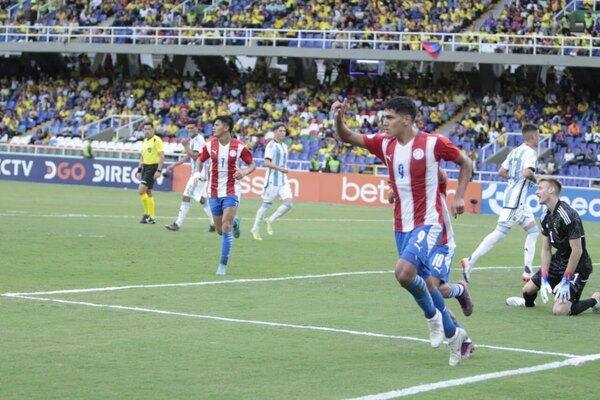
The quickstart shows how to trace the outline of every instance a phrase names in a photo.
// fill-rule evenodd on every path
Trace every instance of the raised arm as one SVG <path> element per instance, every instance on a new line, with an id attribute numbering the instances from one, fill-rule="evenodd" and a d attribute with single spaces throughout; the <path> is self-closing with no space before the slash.
<path id="1" fill-rule="evenodd" d="M 347 127 L 343 120 L 346 111 L 347 105 L 346 99 L 343 102 L 337 101 L 334 102 L 331 107 L 331 112 L 334 116 L 335 129 L 341 140 L 345 142 L 359 147 L 366 148 L 362 135 L 353 131 Z"/>

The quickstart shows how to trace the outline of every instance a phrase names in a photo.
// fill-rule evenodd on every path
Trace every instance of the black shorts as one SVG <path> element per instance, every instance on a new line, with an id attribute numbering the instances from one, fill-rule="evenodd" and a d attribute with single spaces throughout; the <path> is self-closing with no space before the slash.
<path id="1" fill-rule="evenodd" d="M 589 273 L 578 273 L 576 270 L 570 285 L 570 301 L 574 303 L 579 301 L 580 298 L 589 277 Z M 551 265 L 548 276 L 549 283 L 553 289 L 560 283 L 563 277 L 565 269 L 553 268 L 555 266 Z M 531 280 L 538 288 L 541 288 L 541 268 L 532 276 Z"/>
<path id="2" fill-rule="evenodd" d="M 140 183 L 151 189 L 153 188 L 155 181 L 155 180 L 154 176 L 158 168 L 158 164 L 150 164 L 152 165 L 143 164 L 142 166 L 141 179 Z"/>

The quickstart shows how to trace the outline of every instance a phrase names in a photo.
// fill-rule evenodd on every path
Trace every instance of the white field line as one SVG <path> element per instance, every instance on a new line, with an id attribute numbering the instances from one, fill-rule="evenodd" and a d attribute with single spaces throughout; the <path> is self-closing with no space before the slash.
<path id="1" fill-rule="evenodd" d="M 64 304 L 78 305 L 91 307 L 140 312 L 203 319 L 225 322 L 249 324 L 263 326 L 287 328 L 337 333 L 361 336 L 390 339 L 395 339 L 426 343 L 430 343 L 430 339 L 425 339 L 406 336 L 381 334 L 377 333 L 317 326 L 293 324 L 232 318 L 190 313 L 178 312 L 149 308 L 114 305 L 50 298 L 36 297 L 25 295 L 18 295 L 14 294 L 9 297 L 30 300 L 52 302 Z M 534 350 L 504 347 L 481 345 L 475 345 L 479 348 L 487 348 L 495 350 L 508 351 L 532 354 L 573 358 L 578 356 L 572 354 L 540 351 Z"/>
<path id="2" fill-rule="evenodd" d="M 444 389 L 489 380 L 513 376 L 522 375 L 560 368 L 567 366 L 577 366 L 586 363 L 600 360 L 600 354 L 591 354 L 593 355 L 581 356 L 572 358 L 565 360 L 528 367 L 498 372 L 484 374 L 421 385 L 411 387 L 387 392 L 359 397 L 350 400 L 383 400 L 399 398 L 440 389 Z"/>

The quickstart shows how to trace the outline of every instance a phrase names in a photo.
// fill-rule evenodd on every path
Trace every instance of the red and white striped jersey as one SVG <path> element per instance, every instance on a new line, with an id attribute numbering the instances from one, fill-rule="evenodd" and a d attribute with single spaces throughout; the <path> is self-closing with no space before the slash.
<path id="1" fill-rule="evenodd" d="M 253 162 L 253 155 L 243 142 L 237 139 L 231 139 L 230 143 L 226 145 L 222 145 L 217 138 L 213 138 L 207 141 L 199 157 L 200 161 L 203 162 L 210 158 L 210 170 L 208 175 L 209 183 L 209 197 L 213 198 L 234 195 L 240 196 L 241 190 L 241 183 L 233 177 L 239 167 L 240 159 L 249 165 Z"/>
<path id="2" fill-rule="evenodd" d="M 409 232 L 422 225 L 443 225 L 443 220 L 438 171 L 439 160 L 454 161 L 459 157 L 460 151 L 447 137 L 435 134 L 420 133 L 405 145 L 399 144 L 395 138 L 389 138 L 384 134 L 368 135 L 364 136 L 364 142 L 367 149 L 376 156 L 388 167 L 394 198 L 394 230 L 398 232 Z"/>

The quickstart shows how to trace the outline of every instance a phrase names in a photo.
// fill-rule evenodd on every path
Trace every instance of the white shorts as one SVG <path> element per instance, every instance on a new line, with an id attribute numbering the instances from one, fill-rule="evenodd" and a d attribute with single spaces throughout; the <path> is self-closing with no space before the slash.
<path id="1" fill-rule="evenodd" d="M 263 191 L 262 197 L 265 202 L 270 203 L 277 199 L 283 200 L 292 198 L 292 194 L 291 189 L 289 183 L 282 186 L 270 186 L 266 187 Z"/>
<path id="2" fill-rule="evenodd" d="M 510 229 L 517 224 L 523 228 L 536 221 L 532 212 L 526 209 L 520 208 L 513 209 L 507 208 L 503 208 L 498 219 L 498 226 L 508 229 Z"/>
<path id="3" fill-rule="evenodd" d="M 183 195 L 187 197 L 193 198 L 195 201 L 200 202 L 201 197 L 207 197 L 206 191 L 207 181 L 205 180 L 199 180 L 195 186 L 194 183 L 194 178 L 192 174 L 188 180 Z"/>

